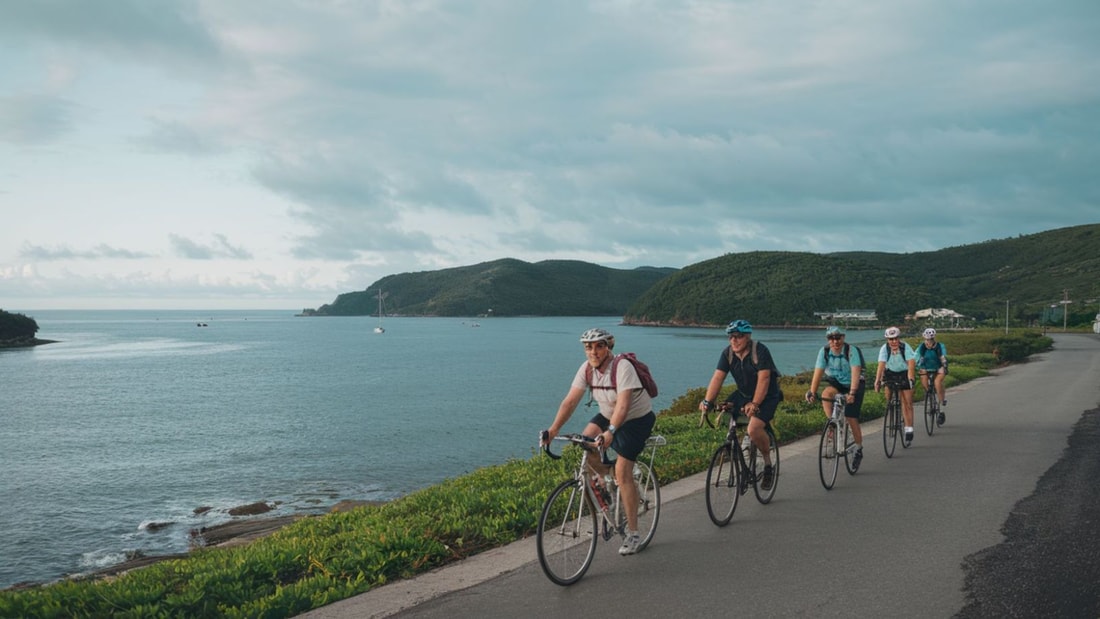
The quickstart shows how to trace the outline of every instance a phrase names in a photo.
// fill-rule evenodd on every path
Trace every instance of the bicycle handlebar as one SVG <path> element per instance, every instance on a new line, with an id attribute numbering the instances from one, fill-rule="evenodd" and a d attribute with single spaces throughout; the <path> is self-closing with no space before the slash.
<path id="1" fill-rule="evenodd" d="M 585 449 L 598 452 L 604 449 L 595 446 L 596 439 L 579 434 L 573 433 L 555 436 L 553 440 L 556 441 L 570 442 L 578 445 Z M 553 453 L 550 448 L 550 443 L 546 441 L 549 435 L 547 430 L 540 431 L 540 443 L 543 443 L 543 451 L 553 459 L 560 459 L 562 455 Z"/>

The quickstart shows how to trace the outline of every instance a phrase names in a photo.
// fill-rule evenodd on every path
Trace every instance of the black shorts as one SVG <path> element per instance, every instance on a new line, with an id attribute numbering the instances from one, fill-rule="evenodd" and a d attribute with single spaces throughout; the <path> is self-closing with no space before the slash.
<path id="1" fill-rule="evenodd" d="M 901 391 L 907 391 L 911 390 L 911 385 L 906 371 L 898 372 L 888 370 L 884 371 L 883 384 L 891 388 L 897 388 Z"/>
<path id="2" fill-rule="evenodd" d="M 845 408 L 845 417 L 859 419 L 862 405 L 866 388 L 865 380 L 861 376 L 858 388 L 854 392 L 855 398 L 852 404 L 847 404 Z M 849 391 L 849 386 L 844 385 L 832 377 L 826 376 L 825 379 L 828 384 L 833 387 L 840 393 L 846 395 Z"/>
<path id="3" fill-rule="evenodd" d="M 610 446 L 617 454 L 631 461 L 635 461 L 645 448 L 646 442 L 652 432 L 656 418 L 654 412 L 650 412 L 644 416 L 625 422 L 621 427 L 617 428 Z M 589 421 L 600 427 L 601 431 L 606 431 L 611 421 L 601 414 L 597 414 Z"/>
<path id="4" fill-rule="evenodd" d="M 767 397 L 760 406 L 760 410 L 756 416 L 765 422 L 770 423 L 774 416 L 781 399 L 780 397 Z M 745 415 L 741 411 L 744 405 L 749 403 L 753 400 L 738 390 L 733 392 L 725 401 L 733 403 L 735 415 Z"/>

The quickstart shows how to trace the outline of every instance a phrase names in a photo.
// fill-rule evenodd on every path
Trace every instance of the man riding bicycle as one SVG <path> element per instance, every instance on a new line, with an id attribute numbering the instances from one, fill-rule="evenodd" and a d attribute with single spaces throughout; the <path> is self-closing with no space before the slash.
<path id="1" fill-rule="evenodd" d="M 714 408 L 714 402 L 728 373 L 734 380 L 738 388 L 726 400 L 734 405 L 730 423 L 733 424 L 738 413 L 742 413 L 749 417 L 748 434 L 765 461 L 760 489 L 770 490 L 775 479 L 770 452 L 770 440 L 764 428 L 771 420 L 782 397 L 778 382 L 778 372 L 770 352 L 765 345 L 752 341 L 752 325 L 747 320 L 735 320 L 728 325 L 726 332 L 729 338 L 729 345 L 723 350 L 699 408 L 703 414 Z"/>
<path id="2" fill-rule="evenodd" d="M 838 326 L 831 326 L 826 331 L 828 345 L 819 350 L 816 359 L 810 389 L 805 396 L 807 402 L 813 403 L 823 377 L 827 385 L 821 394 L 823 408 L 827 418 L 832 415 L 831 407 L 828 401 L 843 394 L 846 399 L 845 415 L 855 441 L 856 449 L 852 463 L 853 472 L 858 469 L 863 456 L 861 427 L 859 423 L 860 412 L 865 390 L 863 371 L 863 352 L 856 346 L 845 343 L 845 331 Z"/>
<path id="3" fill-rule="evenodd" d="M 938 416 L 937 423 L 941 425 L 945 422 L 945 412 L 943 408 L 947 405 L 944 388 L 944 380 L 948 371 L 946 349 L 943 343 L 937 342 L 936 338 L 937 334 L 935 328 L 926 328 L 923 333 L 923 343 L 918 346 L 916 367 L 919 371 L 923 387 L 927 391 L 929 387 L 928 375 L 934 375 L 934 384 L 936 393 L 940 399 L 940 410 Z"/>
<path id="4" fill-rule="evenodd" d="M 627 536 L 619 552 L 623 556 L 637 553 L 642 538 L 638 532 L 638 491 L 633 479 L 634 463 L 645 447 L 655 422 L 651 399 L 631 362 L 613 364 L 615 337 L 605 329 L 594 328 L 584 332 L 579 339 L 585 350 L 586 360 L 575 374 L 569 390 L 560 405 L 553 423 L 544 435 L 541 445 L 548 445 L 571 416 L 590 388 L 593 400 L 599 405 L 599 412 L 589 420 L 582 434 L 594 439 L 599 447 L 609 446 L 616 451 L 615 477 L 620 490 L 627 521 Z M 616 377 L 612 379 L 611 370 L 616 367 Z M 594 466 L 599 466 L 599 459 L 593 459 Z M 597 471 L 602 478 L 603 471 Z"/>

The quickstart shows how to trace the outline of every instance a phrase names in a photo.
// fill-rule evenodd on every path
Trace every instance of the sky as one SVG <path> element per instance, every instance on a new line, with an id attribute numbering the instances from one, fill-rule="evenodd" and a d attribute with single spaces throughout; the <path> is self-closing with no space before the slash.
<path id="1" fill-rule="evenodd" d="M 582 260 L 614 268 L 682 267 L 730 253 L 757 251 L 928 251 L 1100 221 L 1100 3 L 1095 0 L 844 0 L 730 1 L 328 0 L 0 0 L 0 309 L 312 309 L 388 275 L 470 265 L 502 258 Z"/>

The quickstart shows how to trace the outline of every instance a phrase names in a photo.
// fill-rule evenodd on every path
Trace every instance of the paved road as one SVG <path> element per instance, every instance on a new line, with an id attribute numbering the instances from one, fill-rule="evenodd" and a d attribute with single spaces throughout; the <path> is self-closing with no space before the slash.
<path id="1" fill-rule="evenodd" d="M 1100 413 L 1082 414 L 1100 406 L 1100 337 L 1055 334 L 1055 351 L 949 391 L 948 423 L 931 438 L 919 427 L 912 449 L 898 448 L 892 460 L 883 456 L 880 419 L 865 425 L 865 461 L 856 477 L 841 473 L 833 490 L 826 492 L 818 481 L 815 438 L 783 447 L 783 468 L 775 501 L 765 507 L 744 496 L 729 527 L 715 528 L 706 515 L 700 475 L 664 487 L 664 504 L 656 537 L 644 553 L 626 558 L 616 555 L 617 544 L 602 544 L 592 567 L 579 584 L 565 588 L 551 584 L 540 570 L 532 540 L 526 540 L 407 581 L 398 582 L 306 614 L 310 618 L 596 616 L 622 612 L 641 617 L 744 615 L 754 617 L 911 616 L 915 617 L 1100 616 L 1096 525 L 1100 520 L 1100 500 L 1094 475 L 1100 455 L 1100 424 L 1086 424 Z M 1066 442 L 1077 423 L 1082 436 L 1070 453 Z M 1031 536 L 1030 544 L 1016 545 L 1017 538 Z M 1068 579 L 1051 570 L 1077 574 Z"/>

